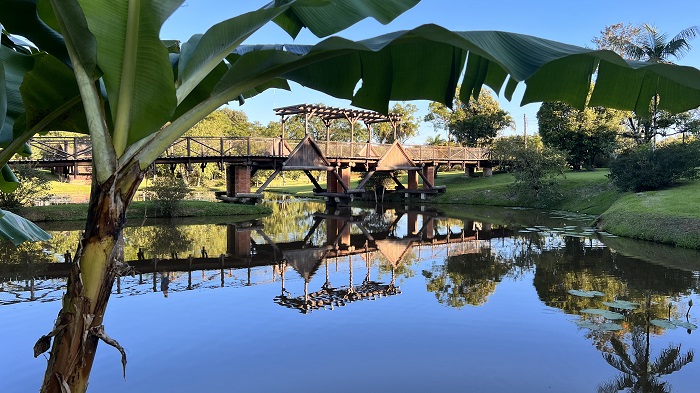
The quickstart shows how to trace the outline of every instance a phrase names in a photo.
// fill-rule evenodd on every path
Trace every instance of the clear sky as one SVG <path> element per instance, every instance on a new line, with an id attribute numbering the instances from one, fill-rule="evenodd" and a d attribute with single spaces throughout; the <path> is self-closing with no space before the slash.
<path id="1" fill-rule="evenodd" d="M 386 26 L 370 19 L 361 22 L 337 35 L 352 39 L 364 39 L 399 30 L 411 29 L 423 24 L 434 23 L 455 31 L 480 30 L 500 30 L 532 35 L 581 46 L 593 47 L 591 40 L 606 26 L 619 22 L 637 24 L 648 23 L 673 36 L 685 28 L 700 24 L 700 0 L 635 1 L 621 0 L 575 0 L 485 1 L 463 0 L 422 0 L 419 4 Z M 161 38 L 186 41 L 191 35 L 204 32 L 212 25 L 218 22 L 265 5 L 270 0 L 186 0 L 182 7 L 165 23 Z M 337 99 L 294 84 L 291 92 L 280 90 L 269 91 L 249 100 L 242 107 L 232 103 L 232 108 L 244 111 L 251 121 L 259 121 L 264 124 L 277 119 L 272 108 L 303 103 L 321 103 L 332 106 L 349 107 L 349 101 Z M 509 112 L 516 122 L 516 130 L 506 132 L 523 134 L 523 117 L 527 115 L 527 133 L 532 134 L 537 132 L 536 113 L 540 104 L 520 105 L 522 87 L 518 87 L 512 103 L 499 97 L 500 106 Z M 250 38 L 246 43 L 255 44 L 289 43 L 314 44 L 320 40 L 307 31 L 303 31 L 294 42 L 283 30 L 271 23 Z M 700 68 L 700 36 L 691 42 L 695 48 L 677 63 Z M 417 137 L 411 139 L 409 143 L 421 143 L 435 132 L 430 124 L 423 122 Z M 421 119 L 427 112 L 427 101 L 415 101 L 419 108 L 417 116 Z"/>

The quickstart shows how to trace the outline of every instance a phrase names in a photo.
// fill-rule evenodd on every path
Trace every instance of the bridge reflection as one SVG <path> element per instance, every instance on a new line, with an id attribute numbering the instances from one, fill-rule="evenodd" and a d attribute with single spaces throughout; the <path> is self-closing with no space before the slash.
<path id="1" fill-rule="evenodd" d="M 273 300 L 278 304 L 304 312 L 341 306 L 361 300 L 372 300 L 400 293 L 394 274 L 409 254 L 416 260 L 478 252 L 489 245 L 489 239 L 512 235 L 506 228 L 495 228 L 479 222 L 448 219 L 437 212 L 399 208 L 380 211 L 334 210 L 312 214 L 312 223 L 301 240 L 275 241 L 279 236 L 269 235 L 260 221 L 226 225 L 226 253 L 216 256 L 207 256 L 206 245 L 202 249 L 201 256 L 178 257 L 174 252 L 170 258 L 150 258 L 140 249 L 137 259 L 124 261 L 124 268 L 113 289 L 115 294 L 127 296 L 161 291 L 165 294 L 207 287 L 244 286 L 279 282 L 282 292 Z M 7 270 L 0 265 L 0 305 L 28 301 L 51 301 L 60 299 L 70 267 L 70 263 L 52 263 L 38 264 L 26 263 Z M 348 281 L 334 288 L 328 266 L 333 263 L 346 263 L 349 270 Z M 371 279 L 371 266 L 377 260 L 387 272 L 392 271 L 389 283 Z M 309 289 L 312 279 L 324 265 L 326 281 L 316 289 Z M 366 275 L 358 286 L 354 281 L 353 274 L 359 262 L 366 267 Z M 303 295 L 292 295 L 287 287 L 290 281 L 303 281 Z"/>

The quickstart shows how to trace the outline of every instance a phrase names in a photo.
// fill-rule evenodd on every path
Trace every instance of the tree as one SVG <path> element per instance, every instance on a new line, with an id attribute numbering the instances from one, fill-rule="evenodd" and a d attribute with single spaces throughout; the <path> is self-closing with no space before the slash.
<path id="1" fill-rule="evenodd" d="M 667 34 L 659 32 L 657 28 L 648 24 L 644 24 L 642 33 L 646 33 L 640 41 L 630 40 L 624 49 L 628 58 L 653 63 L 670 63 L 670 58 L 673 57 L 680 60 L 691 48 L 690 41 L 700 33 L 700 28 L 696 25 L 683 30 L 669 40 Z"/>
<path id="2" fill-rule="evenodd" d="M 700 28 L 694 26 L 683 30 L 671 39 L 664 33 L 660 33 L 656 27 L 646 24 L 639 27 L 620 23 L 608 26 L 601 32 L 601 36 L 593 39 L 598 49 L 609 49 L 628 59 L 648 62 L 669 64 L 671 56 L 680 59 L 691 49 L 690 41 L 700 33 Z M 638 114 L 628 113 L 626 124 L 629 130 L 621 135 L 632 138 L 637 144 L 643 144 L 655 141 L 657 134 L 663 137 L 679 133 L 684 134 L 688 132 L 687 119 L 693 115 L 684 115 L 677 113 L 670 113 L 659 108 L 659 97 L 655 94 L 648 106 L 652 109 L 642 107 Z M 640 105 L 646 105 L 643 101 Z"/>
<path id="3" fill-rule="evenodd" d="M 36 200 L 46 200 L 51 197 L 49 179 L 47 174 L 25 165 L 14 166 L 14 170 L 20 183 L 14 192 L 8 193 L 0 191 L 0 208 L 9 209 L 16 209 L 25 206 L 33 206 Z"/>
<path id="4" fill-rule="evenodd" d="M 437 134 L 432 137 L 428 137 L 425 142 L 425 144 L 433 146 L 446 146 L 447 144 L 447 140 L 442 138 L 440 135 Z"/>
<path id="5" fill-rule="evenodd" d="M 455 98 L 451 109 L 443 104 L 435 102 L 429 104 L 429 114 L 425 116 L 425 121 L 432 122 L 435 128 L 448 130 L 451 136 L 459 143 L 466 146 L 476 146 L 480 144 L 490 144 L 499 132 L 507 128 L 514 128 L 513 118 L 505 111 L 500 108 L 497 102 L 487 90 L 481 92 L 478 99 L 471 98 L 465 103 L 459 98 Z"/>
<path id="6" fill-rule="evenodd" d="M 408 103 L 395 103 L 391 109 L 390 114 L 401 115 L 401 122 L 397 125 L 395 134 L 398 141 L 404 142 L 409 138 L 415 135 L 418 131 L 419 123 L 414 115 L 418 110 L 416 105 Z M 385 143 L 389 144 L 394 142 L 394 128 L 390 123 L 386 122 L 375 124 L 372 129 L 374 140 L 379 143 Z"/>
<path id="7" fill-rule="evenodd" d="M 182 4 L 183 0 L 5 0 L 0 3 L 0 21 L 3 25 L 0 44 L 0 163 L 5 164 L 16 153 L 25 152 L 25 143 L 36 133 L 59 129 L 90 135 L 93 151 L 93 180 L 86 225 L 67 284 L 66 293 L 54 329 L 36 344 L 37 355 L 51 347 L 42 392 L 84 392 L 99 339 L 115 343 L 106 336 L 102 322 L 117 270 L 116 245 L 121 238 L 128 208 L 148 166 L 178 138 L 203 118 L 230 101 L 249 99 L 269 88 L 289 88 L 289 80 L 342 99 L 350 99 L 355 106 L 387 113 L 390 100 L 424 99 L 451 104 L 464 68 L 460 100 L 478 96 L 484 83 L 499 92 L 507 77 L 506 97 L 510 97 L 519 82 L 528 81 L 523 103 L 546 100 L 559 100 L 583 107 L 590 91 L 589 81 L 595 71 L 598 77 L 590 105 L 609 105 L 628 110 L 637 109 L 636 102 L 656 95 L 639 87 L 653 80 L 661 97 L 660 108 L 676 113 L 700 106 L 700 69 L 628 63 L 612 52 L 594 51 L 524 35 L 499 32 L 451 32 L 433 24 L 357 42 L 331 37 L 315 45 L 240 45 L 268 22 L 275 22 L 294 38 L 304 28 L 324 38 L 370 16 L 386 24 L 420 0 L 353 0 L 275 0 L 260 9 L 232 17 L 181 44 L 159 38 L 161 25 Z M 10 192 L 17 184 L 5 166 L 0 177 L 0 188 Z M 620 81 L 643 70 L 641 85 L 625 86 Z M 510 53 L 497 49 L 505 47 L 524 49 Z"/>
<path id="8" fill-rule="evenodd" d="M 617 23 L 615 24 L 606 26 L 600 33 L 600 36 L 592 39 L 592 41 L 597 49 L 602 49 L 611 50 L 623 57 L 626 57 L 627 49 L 630 45 L 642 45 L 641 27 L 630 24 Z"/>
<path id="9" fill-rule="evenodd" d="M 197 123 L 184 134 L 186 136 L 218 136 L 241 137 L 246 137 L 252 135 L 252 125 L 248 120 L 247 115 L 243 112 L 224 107 L 213 112 Z"/>
<path id="10" fill-rule="evenodd" d="M 567 153 L 567 161 L 576 171 L 582 168 L 593 169 L 596 165 L 596 158 L 606 158 L 614 151 L 617 134 L 622 131 L 623 112 L 600 107 L 586 108 L 581 111 L 567 104 L 559 102 L 544 102 L 537 113 L 540 135 L 544 144 Z"/>

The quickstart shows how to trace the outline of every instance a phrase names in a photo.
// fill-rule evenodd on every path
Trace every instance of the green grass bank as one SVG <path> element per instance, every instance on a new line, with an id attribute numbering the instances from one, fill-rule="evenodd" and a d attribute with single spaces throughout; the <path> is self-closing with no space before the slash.
<path id="1" fill-rule="evenodd" d="M 700 181 L 688 182 L 680 186 L 665 190 L 636 193 L 617 191 L 607 179 L 608 170 L 600 169 L 595 171 L 567 172 L 565 178 L 559 178 L 559 189 L 562 195 L 560 199 L 544 207 L 548 209 L 564 210 L 597 215 L 596 225 L 603 230 L 619 236 L 650 241 L 688 248 L 700 249 Z M 513 178 L 508 174 L 497 174 L 490 178 L 466 178 L 462 173 L 445 173 L 438 177 L 435 183 L 447 185 L 447 192 L 431 200 L 430 203 L 443 204 L 467 204 L 501 206 L 514 206 L 533 207 L 531 201 L 511 196 L 507 189 Z"/>

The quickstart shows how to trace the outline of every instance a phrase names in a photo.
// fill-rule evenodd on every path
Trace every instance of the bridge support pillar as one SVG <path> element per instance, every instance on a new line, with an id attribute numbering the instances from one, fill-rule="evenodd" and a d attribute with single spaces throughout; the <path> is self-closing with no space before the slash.
<path id="1" fill-rule="evenodd" d="M 491 167 L 484 167 L 483 170 L 483 176 L 486 177 L 491 177 L 493 175 L 493 171 Z"/>
<path id="2" fill-rule="evenodd" d="M 345 166 L 343 167 L 339 167 L 338 170 L 340 176 L 345 184 L 345 185 L 349 187 L 350 183 L 351 168 L 349 166 Z"/>
<path id="3" fill-rule="evenodd" d="M 435 172 L 435 166 L 427 166 L 423 168 L 423 174 L 427 180 L 428 183 L 425 182 L 427 181 L 423 181 L 423 189 L 429 189 L 433 187 L 434 186 Z"/>
<path id="4" fill-rule="evenodd" d="M 227 190 L 227 196 L 232 197 L 239 193 L 251 193 L 251 166 L 233 165 L 227 165 L 226 176 Z"/>
<path id="5" fill-rule="evenodd" d="M 469 166 L 465 166 L 465 175 L 468 177 L 475 177 L 475 167 Z"/>
<path id="6" fill-rule="evenodd" d="M 331 193 L 335 193 L 339 192 L 338 189 L 341 188 L 335 175 L 332 171 L 327 171 L 326 174 L 327 185 L 326 188 L 326 192 Z"/>
<path id="7" fill-rule="evenodd" d="M 408 173 L 408 189 L 411 190 L 417 190 L 418 188 L 418 175 L 417 170 L 409 170 Z"/>

